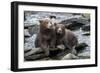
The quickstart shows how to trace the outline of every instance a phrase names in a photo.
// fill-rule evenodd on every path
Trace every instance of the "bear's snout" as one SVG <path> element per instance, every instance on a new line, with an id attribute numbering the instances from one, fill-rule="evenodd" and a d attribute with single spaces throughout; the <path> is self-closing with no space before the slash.
<path id="1" fill-rule="evenodd" d="M 49 30 L 52 26 L 53 25 L 49 22 L 47 25 L 47 27 Z"/>
<path id="2" fill-rule="evenodd" d="M 57 31 L 58 34 L 62 34 L 62 32 L 63 32 L 61 28 L 58 28 Z"/>

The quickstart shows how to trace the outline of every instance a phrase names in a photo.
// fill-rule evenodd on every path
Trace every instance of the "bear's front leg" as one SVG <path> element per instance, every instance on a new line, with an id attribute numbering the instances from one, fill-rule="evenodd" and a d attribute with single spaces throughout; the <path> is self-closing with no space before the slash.
<path id="1" fill-rule="evenodd" d="M 72 49 L 72 53 L 76 55 L 78 54 L 75 48 L 75 46 L 73 46 Z"/>
<path id="2" fill-rule="evenodd" d="M 67 49 L 69 49 L 69 53 L 76 55 L 77 55 L 77 52 L 74 45 L 73 47 L 72 45 L 67 43 L 67 41 L 64 41 L 64 44 Z"/>
<path id="3" fill-rule="evenodd" d="M 54 49 L 56 44 L 56 40 L 54 39 L 55 40 L 51 40 L 49 47 L 49 48 L 53 48 Z"/>
<path id="4" fill-rule="evenodd" d="M 41 47 L 45 55 L 45 56 L 49 56 L 49 50 L 47 42 L 41 42 Z"/>

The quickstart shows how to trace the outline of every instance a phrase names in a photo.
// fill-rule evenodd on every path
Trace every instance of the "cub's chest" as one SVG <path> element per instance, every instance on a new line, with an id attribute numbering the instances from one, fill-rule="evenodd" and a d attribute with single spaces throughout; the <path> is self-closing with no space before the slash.
<path id="1" fill-rule="evenodd" d="M 52 39 L 54 35 L 53 34 L 52 32 L 46 32 L 41 34 L 42 38 L 48 40 Z"/>

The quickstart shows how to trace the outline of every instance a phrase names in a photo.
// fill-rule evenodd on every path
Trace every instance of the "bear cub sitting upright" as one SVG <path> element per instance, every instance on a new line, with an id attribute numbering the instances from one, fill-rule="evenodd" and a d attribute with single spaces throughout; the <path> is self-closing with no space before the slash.
<path id="1" fill-rule="evenodd" d="M 38 34 L 37 35 L 35 42 L 35 46 L 36 48 L 39 47 L 43 50 L 46 56 L 49 56 L 49 49 L 51 48 L 55 48 L 56 39 L 55 41 L 56 38 L 55 33 L 55 29 L 54 25 L 51 21 L 50 19 L 44 19 L 39 21 L 40 23 L 40 29 Z"/>
<path id="2" fill-rule="evenodd" d="M 78 53 L 76 52 L 75 47 L 76 47 L 78 43 L 78 39 L 77 38 L 73 32 L 65 28 L 66 27 L 62 24 L 56 24 L 56 29 L 55 27 L 56 35 L 56 40 L 57 38 L 56 43 L 56 47 L 58 45 L 62 45 L 63 44 L 66 50 L 67 47 L 70 51 L 69 53 L 76 54 Z"/>

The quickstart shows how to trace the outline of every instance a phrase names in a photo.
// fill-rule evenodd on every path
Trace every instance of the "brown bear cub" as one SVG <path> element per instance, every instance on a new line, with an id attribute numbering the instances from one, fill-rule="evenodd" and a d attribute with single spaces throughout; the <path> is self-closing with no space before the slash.
<path id="1" fill-rule="evenodd" d="M 73 32 L 65 28 L 66 27 L 62 24 L 56 24 L 56 29 L 55 27 L 56 33 L 56 40 L 57 38 L 56 42 L 56 46 L 59 45 L 63 44 L 65 47 L 66 48 L 67 48 L 71 51 L 68 53 L 76 54 L 76 52 L 75 47 L 76 47 L 78 43 L 78 39 L 77 38 Z"/>
<path id="2" fill-rule="evenodd" d="M 36 48 L 39 47 L 43 50 L 46 56 L 49 56 L 49 49 L 51 48 L 55 48 L 56 39 L 55 41 L 56 37 L 55 34 L 55 30 L 54 23 L 53 25 L 50 19 L 43 19 L 45 20 L 40 20 L 40 29 L 38 34 L 37 35 L 35 42 L 35 46 Z"/>

